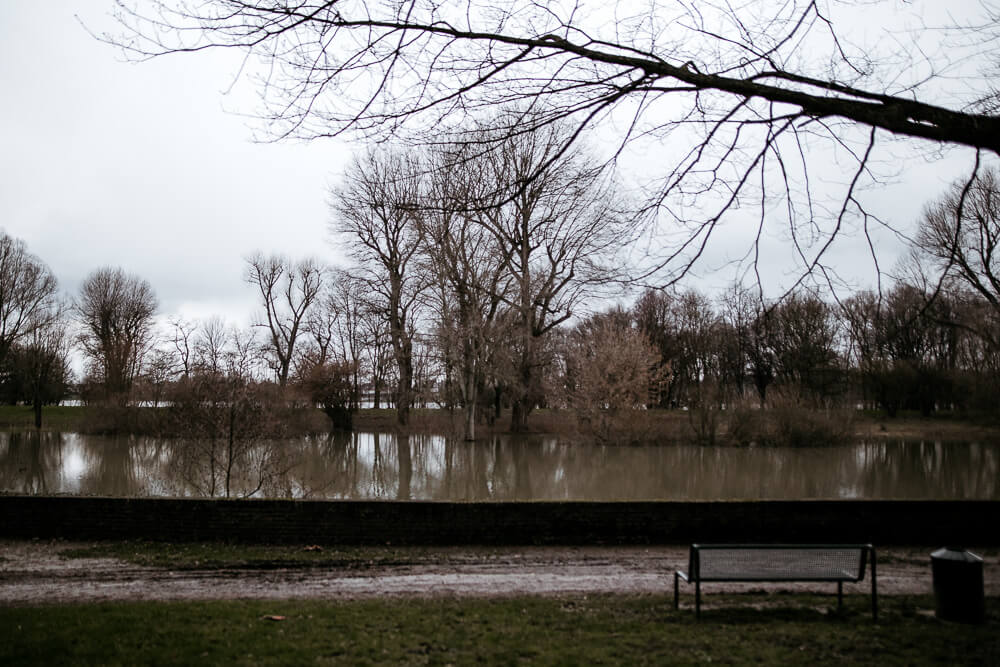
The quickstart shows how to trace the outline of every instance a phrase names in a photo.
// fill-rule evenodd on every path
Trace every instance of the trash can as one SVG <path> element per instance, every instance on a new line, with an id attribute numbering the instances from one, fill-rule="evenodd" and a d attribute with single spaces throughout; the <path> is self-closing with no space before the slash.
<path id="1" fill-rule="evenodd" d="M 982 558 L 960 547 L 946 547 L 931 553 L 933 586 L 936 601 L 936 615 L 939 619 L 964 623 L 980 624 L 985 622 L 985 610 L 983 564 Z"/>

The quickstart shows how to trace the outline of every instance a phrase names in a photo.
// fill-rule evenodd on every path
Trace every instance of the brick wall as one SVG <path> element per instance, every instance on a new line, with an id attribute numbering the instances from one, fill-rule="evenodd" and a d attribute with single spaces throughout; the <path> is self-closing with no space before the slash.
<path id="1" fill-rule="evenodd" d="M 141 539 L 180 541 L 213 540 L 244 542 L 310 544 L 678 544 L 694 542 L 871 542 L 877 545 L 965 545 L 992 546 L 1000 543 L 1000 501 L 862 501 L 574 502 L 528 502 L 482 503 L 359 501 L 246 500 L 18 496 L 0 494 L 0 538 Z"/>

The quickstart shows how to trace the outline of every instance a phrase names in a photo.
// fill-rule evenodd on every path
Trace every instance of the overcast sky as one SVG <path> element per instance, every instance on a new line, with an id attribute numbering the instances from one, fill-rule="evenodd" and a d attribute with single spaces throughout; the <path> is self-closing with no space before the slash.
<path id="1" fill-rule="evenodd" d="M 159 297 L 163 314 L 198 318 L 218 313 L 238 324 L 246 324 L 255 306 L 253 291 L 242 282 L 243 257 L 256 250 L 334 262 L 341 258 L 329 241 L 327 193 L 350 154 L 351 147 L 331 139 L 307 143 L 253 144 L 251 122 L 235 113 L 254 109 L 252 91 L 244 87 L 225 94 L 240 63 L 236 52 L 168 57 L 141 64 L 125 63 L 115 49 L 90 37 L 78 18 L 97 31 L 115 29 L 108 16 L 111 0 L 46 1 L 4 0 L 0 3 L 0 220 L 0 226 L 52 267 L 65 293 L 75 294 L 84 276 L 101 266 L 119 266 L 148 280 Z M 937 162 L 915 161 L 901 169 L 896 184 L 877 193 L 880 211 L 899 223 L 914 219 L 926 201 L 963 173 L 968 155 Z M 875 280 L 862 241 L 836 247 L 830 259 L 862 286 Z M 888 265 L 902 248 L 887 237 L 879 240 Z M 780 233 L 768 240 L 774 258 L 786 253 Z M 716 279 L 708 275 L 702 285 L 722 286 L 732 275 Z M 718 248 L 715 263 L 728 255 Z"/>
<path id="2" fill-rule="evenodd" d="M 224 95 L 238 64 L 231 54 L 203 54 L 195 58 L 168 58 L 141 64 L 123 63 L 116 50 L 91 38 L 74 15 L 97 29 L 109 29 L 109 0 L 64 1 L 4 0 L 0 4 L 0 214 L 0 225 L 52 268 L 65 292 L 74 295 L 86 274 L 101 266 L 119 266 L 150 281 L 160 300 L 163 313 L 197 317 L 219 314 L 244 325 L 255 307 L 252 290 L 240 280 L 244 257 L 256 250 L 334 261 L 338 255 L 329 243 L 327 193 L 350 150 L 337 142 L 265 144 L 251 142 L 250 123 L 233 112 L 253 108 L 249 93 Z"/>

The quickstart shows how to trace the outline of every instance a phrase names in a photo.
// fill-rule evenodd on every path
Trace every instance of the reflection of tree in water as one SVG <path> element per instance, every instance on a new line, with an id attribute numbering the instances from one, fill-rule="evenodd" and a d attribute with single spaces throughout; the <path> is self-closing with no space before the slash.
<path id="1" fill-rule="evenodd" d="M 162 495 L 169 493 L 169 488 L 165 481 L 169 476 L 163 468 L 164 441 L 157 438 L 137 436 L 85 436 L 75 435 L 74 440 L 78 442 L 87 463 L 85 474 L 81 478 L 80 493 L 97 495 L 128 496 Z"/>
<path id="2" fill-rule="evenodd" d="M 284 497 L 471 500 L 564 499 L 584 500 L 870 498 L 1000 498 L 1000 447 L 994 444 L 883 441 L 828 448 L 742 448 L 683 445 L 632 447 L 583 445 L 555 438 L 496 436 L 476 443 L 438 436 L 338 432 L 319 437 L 259 441 L 230 457 L 220 449 L 225 441 L 93 436 L 32 431 L 0 435 L 0 491 L 31 494 L 74 492 L 101 495 L 224 495 L 228 483 L 230 495 Z M 227 482 L 225 465 L 234 463 Z"/>
<path id="3" fill-rule="evenodd" d="M 372 459 L 370 493 L 371 497 L 381 498 L 385 496 L 386 480 L 386 475 L 384 459 L 380 444 L 380 433 L 374 433 L 373 438 Z"/>
<path id="4" fill-rule="evenodd" d="M 209 497 L 249 497 L 253 496 L 288 497 L 295 495 L 293 482 L 288 472 L 294 467 L 295 458 L 292 444 L 275 440 L 237 441 L 204 438 L 200 439 L 179 439 L 172 443 L 172 466 L 186 486 L 185 494 Z"/>
<path id="5" fill-rule="evenodd" d="M 556 438 L 497 436 L 476 442 L 430 435 L 334 433 L 324 437 L 285 442 L 283 446 L 300 461 L 283 480 L 289 495 L 309 497 L 480 500 L 573 499 L 579 500 L 666 499 L 777 499 L 859 497 L 864 498 L 996 498 L 999 448 L 958 444 L 953 447 L 914 443 L 880 443 L 843 447 L 811 448 L 740 448 L 681 445 L 635 447 L 584 445 Z"/>
<path id="6" fill-rule="evenodd" d="M 433 487 L 432 497 L 444 500 L 487 500 L 492 497 L 490 476 L 494 469 L 493 463 L 496 459 L 500 443 L 495 435 L 488 443 L 483 440 L 473 442 L 454 437 L 445 438 L 441 444 L 443 451 L 439 484 Z"/>
<path id="7" fill-rule="evenodd" d="M 922 498 L 927 496 L 927 489 L 934 489 L 934 497 L 955 499 L 972 498 L 995 498 L 1000 496 L 1000 451 L 996 447 L 973 443 L 969 444 L 926 441 L 864 443 L 859 456 L 864 462 L 860 492 L 869 497 Z"/>
<path id="8" fill-rule="evenodd" d="M 33 430 L 22 432 L 12 432 L 0 435 L 0 489 L 11 492 L 36 495 L 59 491 L 58 482 L 53 483 L 53 477 L 57 477 L 63 466 L 62 455 L 62 433 Z"/>
<path id="9" fill-rule="evenodd" d="M 302 498 L 321 497 L 332 494 L 337 476 L 334 472 L 337 468 L 338 458 L 338 451 L 343 449 L 337 444 L 349 441 L 350 434 L 346 432 L 331 433 L 324 436 L 307 436 L 300 441 L 297 459 L 299 464 L 291 469 L 288 474 L 288 484 L 292 490 L 293 496 Z"/>
<path id="10" fill-rule="evenodd" d="M 551 471 L 559 466 L 549 457 L 542 457 L 542 463 L 550 462 L 556 465 L 543 466 L 534 465 L 528 448 L 537 448 L 541 443 L 527 442 L 523 439 L 518 439 L 511 442 L 511 449 L 514 473 L 514 498 L 520 500 L 528 500 L 533 499 L 532 468 L 537 466 L 539 474 L 552 478 Z"/>
<path id="11" fill-rule="evenodd" d="M 88 464 L 86 473 L 81 480 L 81 493 L 116 496 L 133 496 L 138 495 L 133 458 L 137 439 L 133 436 L 114 436 L 100 439 L 84 438 L 80 441 Z"/>
<path id="12" fill-rule="evenodd" d="M 315 497 L 322 498 L 358 498 L 358 433 L 337 430 L 329 433 L 322 437 L 307 437 L 299 456 L 299 464 L 290 471 L 289 475 L 298 491 L 299 496 L 305 498 Z"/>
<path id="13" fill-rule="evenodd" d="M 412 452 L 410 441 L 410 436 L 406 434 L 401 434 L 396 436 L 396 446 L 398 466 L 398 480 L 396 500 L 409 500 L 411 493 L 411 487 L 413 472 Z"/>
<path id="14" fill-rule="evenodd" d="M 453 498 L 467 500 L 501 500 L 532 499 L 539 490 L 536 480 L 548 480 L 556 476 L 559 460 L 544 445 L 544 439 L 534 436 L 509 437 L 505 436 L 494 436 L 488 441 L 469 442 L 455 441 L 450 443 L 451 453 L 448 458 L 451 480 L 445 492 Z"/>
<path id="15" fill-rule="evenodd" d="M 601 500 L 642 499 L 739 499 L 964 497 L 997 498 L 998 448 L 973 445 L 939 446 L 908 443 L 819 448 L 740 448 L 675 445 L 656 447 L 585 446 L 553 438 L 497 436 L 476 442 L 436 436 L 413 435 L 339 433 L 284 445 L 298 448 L 300 463 L 285 480 L 291 495 L 334 498 L 420 498 L 466 500 L 582 499 Z"/>
<path id="16" fill-rule="evenodd" d="M 385 434 L 373 433 L 372 438 L 372 447 L 370 483 L 370 497 L 379 498 L 394 498 L 400 500 L 410 500 L 413 471 L 412 453 L 409 434 Z"/>
<path id="17" fill-rule="evenodd" d="M 410 458 L 410 472 L 409 495 L 414 498 L 421 499 L 427 499 L 435 497 L 435 490 L 440 483 L 442 472 L 441 458 L 444 454 L 444 440 L 441 436 L 424 434 L 409 434 L 407 438 L 409 446 Z"/>

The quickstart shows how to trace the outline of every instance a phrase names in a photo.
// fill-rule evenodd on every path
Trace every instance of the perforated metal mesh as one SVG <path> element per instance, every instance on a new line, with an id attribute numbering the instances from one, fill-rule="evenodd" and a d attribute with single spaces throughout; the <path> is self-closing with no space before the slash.
<path id="1" fill-rule="evenodd" d="M 714 547 L 699 549 L 700 569 L 696 575 L 703 580 L 716 580 L 737 579 L 745 581 L 816 580 L 860 580 L 863 575 L 862 564 L 863 550 L 859 548 L 779 548 Z"/>

